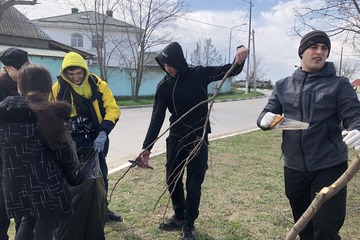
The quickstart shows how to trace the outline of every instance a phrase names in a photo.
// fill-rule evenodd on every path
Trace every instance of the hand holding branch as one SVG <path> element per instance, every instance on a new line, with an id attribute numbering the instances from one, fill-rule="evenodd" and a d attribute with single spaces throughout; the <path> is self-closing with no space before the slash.
<path id="1" fill-rule="evenodd" d="M 237 52 L 235 58 L 236 63 L 240 65 L 245 61 L 248 56 L 249 52 L 249 49 L 244 47 L 241 47 L 237 49 Z"/>
<path id="2" fill-rule="evenodd" d="M 149 165 L 149 161 L 151 152 L 149 150 L 145 149 L 143 149 L 141 153 L 139 155 L 136 160 L 137 160 L 137 166 L 141 168 L 152 168 Z"/>

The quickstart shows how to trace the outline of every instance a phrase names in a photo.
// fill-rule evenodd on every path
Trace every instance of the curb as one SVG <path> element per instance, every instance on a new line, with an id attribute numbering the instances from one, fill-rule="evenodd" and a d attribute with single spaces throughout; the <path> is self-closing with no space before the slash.
<path id="1" fill-rule="evenodd" d="M 221 99 L 213 101 L 216 103 L 223 102 L 243 101 L 244 100 L 255 99 L 267 97 L 269 96 L 265 95 L 263 96 L 254 97 L 244 98 L 228 99 Z M 143 108 L 152 107 L 153 105 L 154 104 L 150 104 L 146 105 L 142 105 L 128 106 L 119 106 L 121 110 L 122 109 L 126 109 L 139 108 Z"/>
<path id="2" fill-rule="evenodd" d="M 210 142 L 216 140 L 222 139 L 234 136 L 251 132 L 259 130 L 259 128 L 251 128 L 253 129 L 244 130 L 242 131 L 229 134 L 217 136 L 213 138 L 210 137 L 209 140 Z M 113 169 L 109 170 L 109 175 L 117 172 L 125 168 L 130 166 L 131 164 L 132 163 L 127 163 Z M 152 158 L 165 153 L 167 151 L 165 150 L 164 150 L 151 155 Z"/>

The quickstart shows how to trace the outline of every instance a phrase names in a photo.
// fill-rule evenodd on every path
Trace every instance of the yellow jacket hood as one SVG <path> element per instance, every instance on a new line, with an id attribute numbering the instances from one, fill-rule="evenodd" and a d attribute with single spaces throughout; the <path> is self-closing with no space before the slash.
<path id="1" fill-rule="evenodd" d="M 81 95 L 89 99 L 91 95 L 91 91 L 90 86 L 88 81 L 89 75 L 90 74 L 88 68 L 88 66 L 84 58 L 79 54 L 75 52 L 70 52 L 65 55 L 65 56 L 62 62 L 62 66 L 60 72 L 60 76 L 71 85 L 76 92 Z M 79 85 L 74 84 L 70 79 L 64 70 L 69 67 L 80 67 L 84 69 L 85 71 L 83 82 Z"/>
<path id="2" fill-rule="evenodd" d="M 85 71 L 85 79 L 87 79 L 89 74 L 89 72 L 87 64 L 84 58 L 79 54 L 75 52 L 70 52 L 66 54 L 62 62 L 62 66 L 60 72 L 60 74 L 63 78 L 64 79 L 69 81 L 69 79 L 67 75 L 64 71 L 66 68 L 71 67 L 80 67 L 84 69 Z"/>

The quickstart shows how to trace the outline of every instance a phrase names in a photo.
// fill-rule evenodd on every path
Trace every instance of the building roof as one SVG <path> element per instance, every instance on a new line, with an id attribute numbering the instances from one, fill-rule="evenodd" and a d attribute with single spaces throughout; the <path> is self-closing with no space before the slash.
<path id="1" fill-rule="evenodd" d="M 35 48 L 52 50 L 56 50 L 65 52 L 74 51 L 78 53 L 87 59 L 93 57 L 94 55 L 89 53 L 55 41 L 40 28 L 19 11 L 15 7 L 11 6 L 4 11 L 0 23 L 0 44 L 6 45 L 14 47 Z M 5 0 L 0 0 L 1 3 Z"/>
<path id="2" fill-rule="evenodd" d="M 63 25 L 64 24 L 72 24 L 88 26 L 91 25 L 95 25 L 100 22 L 106 22 L 106 26 L 111 26 L 119 28 L 134 28 L 134 26 L 122 21 L 116 19 L 112 17 L 112 11 L 107 11 L 107 15 L 101 14 L 94 11 L 89 11 L 79 12 L 76 8 L 72 8 L 72 13 L 63 15 L 43 18 L 38 19 L 34 19 L 33 22 L 37 23 L 41 23 L 45 24 L 46 23 L 54 25 L 59 24 Z"/>
<path id="3" fill-rule="evenodd" d="M 360 86 L 360 79 L 357 79 L 353 81 L 351 83 L 352 86 Z"/>
<path id="4" fill-rule="evenodd" d="M 16 47 L 23 50 L 27 52 L 30 56 L 47 57 L 63 58 L 66 54 L 66 52 L 58 50 L 43 49 L 39 49 L 24 47 Z M 4 45 L 0 44 L 0 51 L 7 50 L 5 49 L 9 48 L 14 46 Z"/>

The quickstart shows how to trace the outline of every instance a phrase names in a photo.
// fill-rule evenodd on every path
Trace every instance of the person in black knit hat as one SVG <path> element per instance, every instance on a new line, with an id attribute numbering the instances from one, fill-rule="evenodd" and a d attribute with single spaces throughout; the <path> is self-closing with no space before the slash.
<path id="1" fill-rule="evenodd" d="M 325 32 L 317 30 L 316 30 L 308 33 L 303 36 L 300 42 L 300 45 L 298 50 L 298 54 L 301 59 L 302 57 L 302 55 L 306 49 L 317 43 L 322 43 L 328 48 L 328 52 L 327 57 L 328 59 L 330 52 L 331 48 L 331 44 L 330 40 L 328 36 Z"/>
<path id="2" fill-rule="evenodd" d="M 284 170 L 285 192 L 290 204 L 295 222 L 299 220 L 317 194 L 325 187 L 331 186 L 346 170 L 348 166 L 348 147 L 360 150 L 360 106 L 358 97 L 347 78 L 342 76 L 337 76 L 334 64 L 327 61 L 331 47 L 330 39 L 324 31 L 315 30 L 308 33 L 301 38 L 298 54 L 301 60 L 301 67 L 295 70 L 293 74 L 276 82 L 274 90 L 265 107 L 258 117 L 257 124 L 262 130 L 269 130 L 272 123 L 278 115 L 309 123 L 309 127 L 305 130 L 284 130 L 282 137 L 282 150 L 284 162 Z M 323 204 L 309 223 L 299 234 L 301 240 L 324 240 L 341 240 L 339 232 L 344 222 L 346 211 L 346 186 Z"/>
<path id="3" fill-rule="evenodd" d="M 0 60 L 3 64 L 5 66 L 9 66 L 13 67 L 18 70 L 27 62 L 29 61 L 28 58 L 28 53 L 25 51 L 20 49 L 14 48 L 8 48 L 0 53 Z"/>

